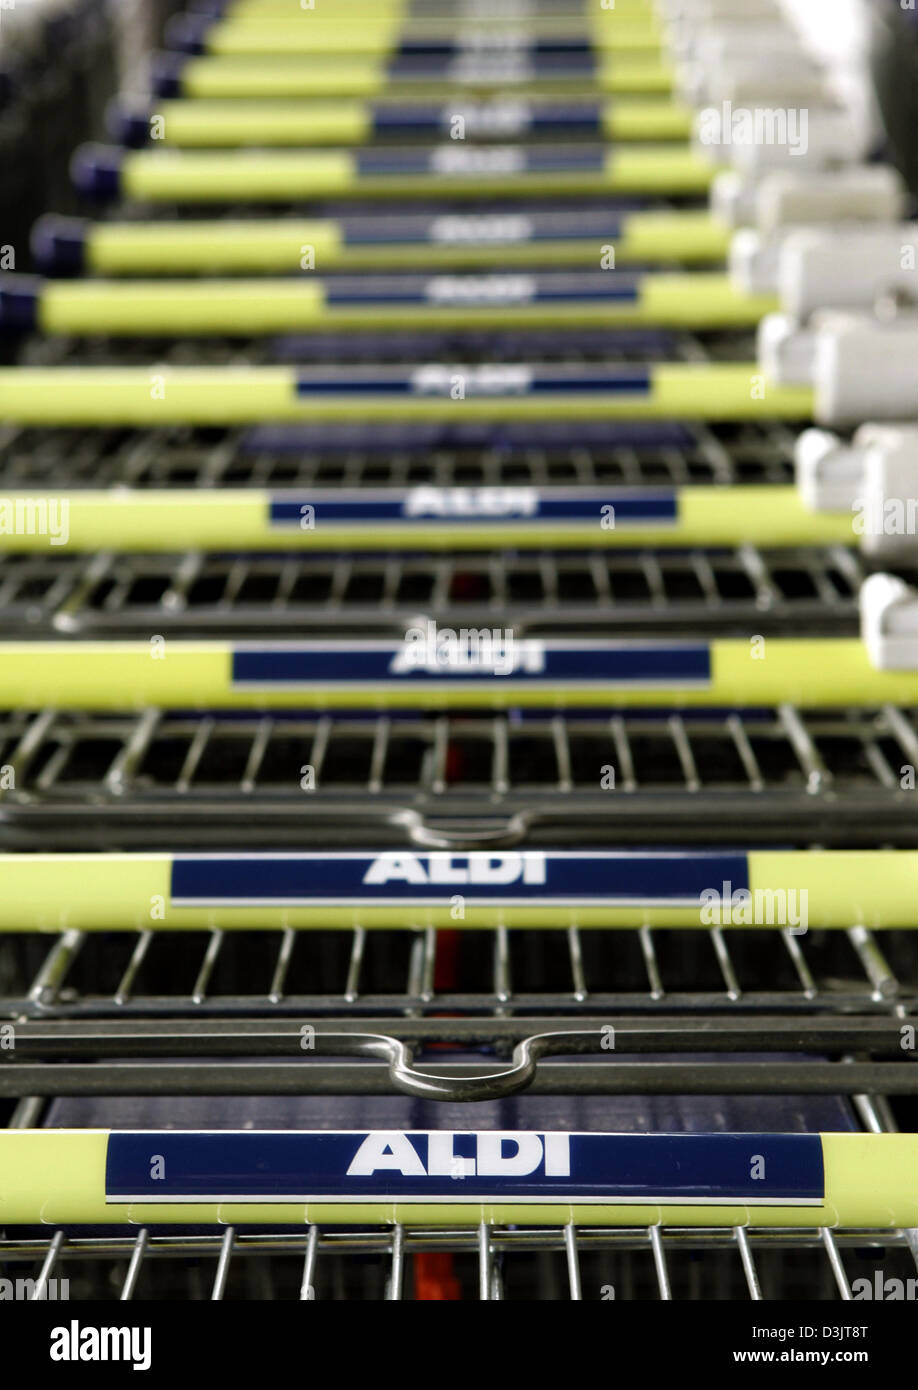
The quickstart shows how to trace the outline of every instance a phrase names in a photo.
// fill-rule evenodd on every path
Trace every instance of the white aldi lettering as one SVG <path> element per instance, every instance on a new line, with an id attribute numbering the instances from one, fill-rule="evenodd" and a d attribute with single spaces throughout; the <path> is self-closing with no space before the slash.
<path id="1" fill-rule="evenodd" d="M 477 214 L 468 215 L 450 214 L 435 218 L 430 225 L 429 236 L 432 241 L 452 243 L 480 243 L 525 241 L 533 236 L 533 224 L 529 217 L 519 214 Z"/>
<path id="2" fill-rule="evenodd" d="M 526 158 L 524 150 L 514 146 L 501 146 L 490 148 L 465 147 L 453 145 L 436 148 L 430 156 L 431 173 L 443 175 L 491 177 L 518 174 L 526 171 Z"/>
<path id="3" fill-rule="evenodd" d="M 537 489 L 490 487 L 476 489 L 421 487 L 410 491 L 406 499 L 404 511 L 409 516 L 435 516 L 452 517 L 473 516 L 500 517 L 510 515 L 535 516 L 538 510 L 539 496 Z"/>
<path id="4" fill-rule="evenodd" d="M 528 275 L 453 276 L 443 275 L 431 278 L 426 284 L 425 291 L 428 301 L 438 305 L 484 305 L 524 303 L 530 302 L 537 294 L 537 281 Z"/>
<path id="5" fill-rule="evenodd" d="M 408 852 L 394 851 L 378 855 L 365 873 L 362 883 L 380 885 L 396 882 L 421 885 L 430 884 L 442 885 L 469 884 L 481 886 L 510 884 L 517 882 L 540 885 L 546 882 L 545 855 L 541 852 L 510 852 L 498 854 L 479 853 L 466 855 L 453 855 L 442 853 L 419 855 Z"/>
<path id="6" fill-rule="evenodd" d="M 475 1157 L 455 1153 L 456 1133 L 445 1131 L 431 1132 L 428 1137 L 428 1154 L 426 1167 L 410 1136 L 403 1131 L 370 1132 L 359 1146 L 347 1170 L 347 1176 L 370 1176 L 381 1171 L 394 1171 L 408 1177 L 521 1177 L 541 1172 L 547 1177 L 570 1177 L 570 1136 L 565 1133 L 548 1133 L 541 1135 L 529 1132 L 494 1131 L 475 1134 Z"/>
<path id="7" fill-rule="evenodd" d="M 494 101 L 465 105 L 459 111 L 450 106 L 443 109 L 440 123 L 449 129 L 453 120 L 459 117 L 464 121 L 466 137 L 497 137 L 506 139 L 523 135 L 531 123 L 533 110 L 527 101 L 498 99 Z"/>

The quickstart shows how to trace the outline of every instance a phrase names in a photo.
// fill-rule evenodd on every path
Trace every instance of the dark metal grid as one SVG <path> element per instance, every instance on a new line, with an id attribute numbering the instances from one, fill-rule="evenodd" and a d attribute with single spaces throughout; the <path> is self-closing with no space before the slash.
<path id="1" fill-rule="evenodd" d="M 83 1017 L 47 1020 L 24 1006 L 15 1020 L 15 1045 L 0 1067 L 1 1096 L 80 1097 L 64 1122 L 57 1108 L 48 1124 L 94 1124 L 96 1102 L 122 1098 L 133 1113 L 140 1097 L 228 1098 L 230 1107 L 249 1097 L 305 1098 L 386 1097 L 434 1102 L 433 1111 L 452 1129 L 467 1116 L 489 1119 L 488 1105 L 508 1098 L 557 1097 L 567 1107 L 575 1096 L 614 1105 L 611 1098 L 639 1096 L 638 1106 L 653 1106 L 659 1097 L 742 1097 L 754 1096 L 759 1127 L 765 1097 L 830 1097 L 836 1106 L 838 1091 L 867 1091 L 902 1097 L 918 1095 L 918 1069 L 902 1047 L 905 1025 L 914 1032 L 915 1021 L 898 1005 L 889 1017 L 785 1017 L 759 1011 L 724 1019 L 695 1012 L 689 1020 L 657 1013 L 650 1021 L 619 1018 L 612 1031 L 602 1016 L 578 1015 L 575 1020 L 510 1017 L 334 1018 L 313 1029 L 304 1055 L 302 1026 L 283 1017 L 119 1018 L 115 1022 Z M 814 1128 L 838 1126 L 848 1114 L 824 1109 L 809 1117 Z M 741 1111 L 718 1111 L 713 1120 L 742 1127 Z M 308 1128 L 315 1112 L 298 1110 L 295 1121 Z M 604 1110 L 603 1123 L 612 1124 L 616 1116 Z"/>
<path id="2" fill-rule="evenodd" d="M 103 486 L 115 483 L 137 487 L 287 487 L 308 486 L 337 487 L 433 485 L 591 485 L 786 484 L 792 481 L 794 432 L 783 424 L 680 425 L 672 444 L 616 445 L 614 431 L 597 428 L 587 445 L 572 441 L 564 427 L 555 430 L 550 423 L 539 427 L 537 444 L 445 448 L 422 433 L 378 427 L 339 430 L 337 445 L 333 432 L 324 429 L 322 447 L 303 442 L 281 452 L 259 446 L 257 433 L 206 429 L 117 430 L 0 428 L 0 481 L 4 487 L 49 486 Z"/>
<path id="3" fill-rule="evenodd" d="M 621 630 L 754 634 L 854 635 L 858 630 L 857 594 L 865 573 L 859 556 L 841 546 L 766 552 L 747 545 L 736 550 L 626 550 L 405 553 L 257 553 L 133 555 L 107 551 L 81 557 L 48 551 L 0 556 L 0 596 L 4 629 L 51 630 L 59 635 L 265 635 L 388 635 L 398 639 L 422 618 L 433 618 L 443 627 L 512 627 L 518 635 L 609 635 Z"/>
<path id="4" fill-rule="evenodd" d="M 235 716 L 147 711 L 123 715 L 19 711 L 0 715 L 0 762 L 6 770 L 0 797 L 0 843 L 7 847 L 114 848 L 220 844 L 301 845 L 314 842 L 429 845 L 610 843 L 735 841 L 758 842 L 839 844 L 915 843 L 918 827 L 910 769 L 918 768 L 918 712 L 888 706 L 876 711 L 801 711 L 785 705 L 775 711 L 593 714 L 399 715 L 243 714 Z M 312 790 L 302 788 L 305 768 L 312 768 Z"/>
<path id="5" fill-rule="evenodd" d="M 85 337 L 30 337 L 21 344 L 17 359 L 23 366 L 144 366 L 154 362 L 178 366 L 253 365 L 318 360 L 324 365 L 413 363 L 435 352 L 437 360 L 463 363 L 483 356 L 492 361 L 524 361 L 575 364 L 602 361 L 618 363 L 756 361 L 755 336 L 752 327 L 702 332 L 649 327 L 616 327 L 597 326 L 505 329 L 482 326 L 469 329 L 337 330 L 332 327 L 311 332 L 250 336 L 206 335 L 181 337 L 140 335 Z"/>
<path id="6" fill-rule="evenodd" d="M 493 213 L 557 213 L 559 209 L 569 213 L 583 211 L 616 217 L 626 212 L 652 208 L 656 211 L 706 210 L 707 204 L 704 198 L 697 195 L 642 196 L 599 192 L 595 196 L 579 195 L 559 201 L 535 192 L 526 197 L 501 198 L 499 189 L 495 188 L 493 197 L 452 197 L 440 193 L 398 201 L 357 197 L 302 199 L 288 203 L 249 201 L 221 204 L 217 209 L 212 201 L 196 205 L 185 201 L 173 203 L 132 200 L 99 204 L 97 199 L 83 198 L 83 214 L 96 219 L 123 221 L 176 220 L 199 220 L 219 216 L 231 219 L 303 217 L 357 221 L 364 217 L 398 216 L 403 213 L 418 217 L 446 214 L 475 215 Z M 672 263 L 680 264 L 675 255 Z"/>
<path id="7" fill-rule="evenodd" d="M 616 931 L 566 929 L 445 931 L 348 930 L 83 933 L 71 930 L 49 938 L 13 933 L 3 940 L 0 1010 L 8 1018 L 276 1016 L 307 1020 L 423 1016 L 436 1036 L 449 1040 L 463 1030 L 441 1015 L 446 1011 L 489 1018 L 544 1015 L 544 1031 L 558 1030 L 560 1017 L 613 1017 L 615 1012 L 644 1013 L 778 1011 L 802 1018 L 856 1012 L 899 1018 L 916 1007 L 916 942 L 912 932 L 873 933 L 863 927 L 794 935 L 790 929 L 649 929 L 635 922 L 635 929 Z"/>
<path id="8" fill-rule="evenodd" d="M 401 430 L 392 444 L 393 430 L 349 428 L 319 448 L 305 441 L 279 453 L 258 446 L 257 437 L 214 429 L 115 430 L 39 429 L 6 426 L 0 429 L 0 479 L 3 487 L 99 487 L 114 483 L 136 487 L 367 487 L 431 485 L 575 485 L 682 486 L 692 484 L 789 484 L 793 479 L 793 432 L 777 425 L 680 426 L 677 445 L 626 447 L 598 439 L 585 446 L 561 437 L 550 425 L 540 428 L 541 445 L 447 448 L 421 434 L 414 445 L 409 432 Z"/>
<path id="9" fill-rule="evenodd" d="M 47 1296 L 48 1280 L 68 1278 L 70 1299 L 158 1299 L 411 1300 L 417 1297 L 418 1257 L 435 1253 L 454 1256 L 446 1278 L 456 1283 L 452 1294 L 465 1300 L 740 1299 L 851 1299 L 854 1279 L 916 1278 L 916 1232 L 908 1230 L 848 1232 L 735 1228 L 731 1230 L 663 1228 L 640 1230 L 573 1227 L 545 1229 L 484 1226 L 477 1229 L 421 1228 L 399 1226 L 349 1231 L 310 1226 L 302 1233 L 270 1232 L 255 1234 L 232 1228 L 210 1234 L 160 1234 L 146 1227 L 125 1236 L 97 1236 L 59 1231 L 47 1237 L 0 1239 L 0 1267 L 7 1278 L 34 1278 L 36 1297 Z"/>
<path id="10" fill-rule="evenodd" d="M 243 364 L 247 366 L 306 363 L 345 365 L 411 364 L 431 358 L 461 365 L 485 356 L 491 361 L 565 362 L 571 364 L 598 362 L 633 363 L 698 360 L 692 340 L 684 335 L 623 330 L 557 330 L 486 334 L 484 330 L 472 332 L 337 332 L 330 330 L 290 337 L 236 338 L 114 338 L 49 340 L 22 354 L 23 365 L 77 365 L 84 367 L 172 365 L 218 367 Z M 721 360 L 755 361 L 754 348 L 748 337 L 714 343 L 708 357 Z"/>

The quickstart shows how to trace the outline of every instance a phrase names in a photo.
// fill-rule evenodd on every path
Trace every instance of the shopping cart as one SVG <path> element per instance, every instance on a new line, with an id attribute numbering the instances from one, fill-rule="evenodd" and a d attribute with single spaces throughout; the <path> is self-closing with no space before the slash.
<path id="1" fill-rule="evenodd" d="M 457 1299 L 845 1298 L 915 1276 L 917 1219 L 905 1165 L 911 1153 L 916 950 L 909 899 L 918 701 L 843 695 L 806 708 L 789 698 L 640 708 L 546 697 L 476 710 L 448 700 L 438 709 L 265 700 L 231 712 L 218 699 L 73 701 L 74 680 L 59 663 L 36 703 L 12 698 L 0 724 L 0 844 L 7 889 L 0 911 L 0 1154 L 18 1204 L 0 1242 L 5 1275 L 33 1280 L 32 1297 L 129 1298 Z M 793 490 L 795 437 L 812 412 L 808 389 L 734 419 L 675 395 L 648 419 L 526 418 L 526 411 L 362 422 L 350 411 L 285 423 L 256 401 L 245 419 L 139 421 L 78 379 L 73 417 L 52 419 L 48 395 L 23 408 L 27 372 L 42 393 L 67 369 L 233 367 L 347 382 L 379 365 L 520 362 L 555 371 L 560 340 L 545 329 L 414 325 L 400 337 L 322 327 L 307 336 L 109 340 L 64 323 L 60 335 L 29 337 L 7 382 L 0 495 L 37 496 L 99 488 L 138 507 L 129 537 L 104 510 L 83 547 L 18 544 L 0 554 L 0 600 L 17 673 L 49 642 L 60 662 L 78 661 L 97 642 L 118 692 L 117 642 L 144 643 L 401 642 L 410 626 L 496 629 L 523 643 L 618 638 L 656 642 L 858 642 L 860 592 L 872 566 L 837 519 L 818 515 L 800 535 L 755 533 L 754 504 Z M 132 1138 L 139 1130 L 162 1146 L 213 1130 L 227 1154 L 307 1132 L 455 1136 L 450 1158 L 472 1162 L 472 1135 L 633 1135 L 648 1173 L 656 1134 L 687 1154 L 697 1136 L 751 1136 L 788 1157 L 782 1206 L 758 1220 L 747 1190 L 727 1189 L 715 1141 L 693 1217 L 652 1219 L 665 1190 L 646 1188 L 637 1211 L 591 1220 L 562 1185 L 535 1223 L 510 1204 L 415 1213 L 372 1188 L 350 1212 L 316 1189 L 298 1211 L 228 1210 L 229 1188 L 173 1191 L 207 1210 L 124 1220 L 127 1201 L 143 1202 Z M 381 518 L 378 544 L 274 548 L 273 536 L 171 549 L 142 526 L 182 490 L 285 499 L 423 488 L 639 493 L 717 488 L 751 512 L 748 538 L 737 510 L 722 533 L 618 547 L 553 534 L 393 544 Z M 695 865 L 673 923 L 645 878 L 614 898 L 615 926 L 588 920 L 583 902 L 548 905 L 537 881 L 525 903 L 475 903 L 469 874 L 555 853 L 653 871 Z M 575 324 L 564 344 L 564 371 L 634 376 L 636 367 L 717 372 L 756 358 L 747 329 L 655 326 L 609 331 Z M 849 898 L 813 893 L 813 923 L 699 919 L 697 886 L 712 886 L 722 915 L 752 858 L 808 850 L 883 853 L 883 862 L 830 860 Z M 330 867 L 355 854 L 448 873 L 436 903 L 353 906 Z M 324 896 L 301 921 L 302 884 L 269 905 L 245 900 L 305 854 L 320 856 Z M 251 93 L 265 65 L 257 56 L 170 59 L 172 87 L 236 72 Z M 50 252 L 75 264 L 110 231 L 109 253 L 138 210 L 126 207 L 91 229 L 54 226 Z M 329 186 L 310 214 L 355 228 L 365 216 Z M 659 55 L 647 66 L 612 63 L 624 81 L 671 82 Z M 271 0 L 216 7 L 243 35 Z M 138 259 L 126 268 L 161 274 L 169 259 L 148 231 Z M 409 53 L 380 77 L 424 86 L 422 57 Z M 691 170 L 691 196 L 707 166 L 682 149 L 656 168 Z M 94 176 L 152 156 L 145 151 L 78 166 Z M 184 896 L 146 875 L 185 864 Z M 180 30 L 197 44 L 222 31 L 211 15 Z M 656 215 L 707 214 L 661 199 Z M 835 1154 L 857 1153 L 849 1189 Z M 248 204 L 228 189 L 233 221 L 251 215 Z M 817 1192 L 817 1136 L 830 1181 Z M 201 270 L 201 242 L 177 272 Z M 228 883 L 258 853 L 246 887 Z"/>

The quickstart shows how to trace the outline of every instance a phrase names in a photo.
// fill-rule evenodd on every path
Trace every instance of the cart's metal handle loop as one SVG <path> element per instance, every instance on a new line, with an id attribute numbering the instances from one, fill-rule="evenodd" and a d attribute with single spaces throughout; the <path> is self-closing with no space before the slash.
<path id="1" fill-rule="evenodd" d="M 386 1063 L 390 1082 L 396 1091 L 433 1101 L 472 1102 L 500 1099 L 520 1092 L 533 1082 L 541 1057 L 594 1053 L 614 1047 L 614 1031 L 609 1025 L 599 1029 L 551 1032 L 523 1038 L 515 1047 L 509 1064 L 487 1074 L 438 1074 L 419 1069 L 414 1062 L 414 1048 L 402 1040 L 385 1034 L 324 1032 L 308 1024 L 297 1030 L 286 1029 L 270 1034 L 269 1055 L 286 1057 L 299 1045 L 299 1051 L 312 1057 L 370 1057 Z M 128 1055 L 176 1055 L 176 1037 L 147 1034 L 126 1039 L 119 1031 L 107 1034 L 104 1026 L 76 1039 L 63 1028 L 42 1033 L 42 1027 L 24 1023 L 15 1051 L 0 1052 L 0 1075 L 5 1069 L 11 1074 L 32 1064 L 30 1056 L 79 1057 L 93 1054 L 93 1049 L 101 1056 L 113 1055 L 104 1045 L 126 1040 Z M 225 1056 L 227 1041 L 231 1044 L 230 1055 L 243 1054 L 255 1035 L 196 1032 L 183 1041 L 193 1040 L 199 1050 Z M 177 1050 L 182 1057 L 190 1055 L 186 1046 Z M 53 1076 L 53 1066 L 46 1069 Z"/>
<path id="2" fill-rule="evenodd" d="M 496 825 L 483 825 L 479 822 L 472 821 L 467 825 L 442 823 L 428 824 L 417 812 L 409 810 L 394 816 L 393 822 L 406 827 L 411 842 L 424 848 L 461 850 L 480 846 L 511 847 L 520 843 L 526 837 L 533 817 L 529 811 L 519 811 Z"/>
<path id="3" fill-rule="evenodd" d="M 420 1070 L 414 1066 L 412 1049 L 400 1040 L 380 1035 L 362 1035 L 360 1052 L 387 1060 L 392 1084 L 403 1092 L 426 1099 L 454 1102 L 474 1102 L 499 1099 L 518 1093 L 530 1085 L 535 1076 L 538 1062 L 542 1056 L 594 1052 L 608 1047 L 607 1034 L 601 1031 L 558 1032 L 535 1035 L 522 1041 L 514 1048 L 511 1064 L 499 1071 L 480 1076 L 462 1077 L 445 1077 Z M 324 1035 L 326 1041 L 331 1041 L 333 1035 Z M 353 1035 L 347 1040 L 353 1045 Z"/>

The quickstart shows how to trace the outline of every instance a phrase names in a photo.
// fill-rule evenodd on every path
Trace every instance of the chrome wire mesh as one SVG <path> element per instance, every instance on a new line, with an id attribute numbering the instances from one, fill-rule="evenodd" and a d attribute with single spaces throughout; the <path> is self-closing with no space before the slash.
<path id="1" fill-rule="evenodd" d="M 872 711 L 801 711 L 788 704 L 775 710 L 689 712 L 438 714 L 204 714 L 149 710 L 119 715 L 48 710 L 0 714 L 0 843 L 7 848 L 169 848 L 176 833 L 187 846 L 227 843 L 286 847 L 319 843 L 471 846 L 483 832 L 494 844 L 663 843 L 674 841 L 735 843 L 739 823 L 748 839 L 780 844 L 793 840 L 846 847 L 881 842 L 904 848 L 915 843 L 914 770 L 918 764 L 918 712 L 891 706 Z"/>
<path id="2" fill-rule="evenodd" d="M 163 1234 L 144 1228 L 127 1236 L 64 1236 L 0 1241 L 0 1264 L 8 1278 L 33 1278 L 38 1296 L 49 1281 L 68 1279 L 71 1299 L 301 1300 L 389 1301 L 416 1297 L 421 1283 L 432 1280 L 430 1256 L 452 1256 L 440 1296 L 502 1300 L 766 1299 L 849 1300 L 855 1279 L 916 1278 L 914 1231 L 866 1232 L 659 1229 L 642 1231 L 588 1228 L 518 1229 L 496 1226 L 471 1231 L 400 1227 L 338 1230 L 309 1226 L 303 1233 L 249 1233 L 231 1228 L 220 1234 Z"/>
<path id="3" fill-rule="evenodd" d="M 422 615 L 435 617 L 443 624 L 487 621 L 530 633 L 606 632 L 650 626 L 657 630 L 683 630 L 787 633 L 800 621 L 809 633 L 853 634 L 857 626 L 857 590 L 863 572 L 859 559 L 843 548 L 772 553 L 748 546 L 735 551 L 688 550 L 659 554 L 649 550 L 425 555 L 324 554 L 296 555 L 221 554 L 129 555 L 104 552 L 84 557 L 37 553 L 0 558 L 0 591 L 5 627 L 83 635 L 158 631 L 193 634 L 200 631 L 357 632 L 402 634 Z"/>
<path id="4" fill-rule="evenodd" d="M 728 1014 L 748 1010 L 790 1011 L 798 1018 L 854 1012 L 900 1018 L 915 1007 L 915 949 L 911 933 L 875 933 L 861 927 L 794 934 L 791 929 L 670 930 L 644 927 L 632 931 L 607 932 L 576 929 L 498 929 L 463 934 L 460 947 L 454 932 L 402 930 L 232 931 L 109 933 L 66 932 L 41 939 L 29 935 L 13 936 L 5 958 L 0 1014 L 12 1018 L 216 1015 L 342 1016 L 424 1016 L 439 1038 L 454 1040 L 463 1030 L 436 1017 L 441 1010 L 490 1017 L 549 1014 L 596 1017 L 606 1010 L 664 1014 L 687 1008 Z"/>
<path id="5" fill-rule="evenodd" d="M 484 613 L 489 620 L 530 632 L 631 628 L 777 631 L 804 622 L 810 632 L 853 632 L 863 565 L 853 551 L 840 547 L 772 552 L 746 547 L 733 550 L 526 552 L 384 554 L 64 555 L 48 551 L 0 557 L 0 596 L 7 626 L 90 634 L 166 631 L 333 630 L 399 633 L 422 612 L 446 624 Z M 324 427 L 316 439 L 308 432 L 169 430 L 147 432 L 8 429 L 0 434 L 0 486 L 17 489 L 66 486 L 197 487 L 331 487 L 554 485 L 648 486 L 786 484 L 792 480 L 793 435 L 785 426 L 691 426 L 642 431 L 603 431 L 583 442 L 570 441 L 567 430 L 540 429 L 541 440 L 451 441 L 389 429 Z"/>
<path id="6" fill-rule="evenodd" d="M 918 710 L 802 712 L 790 706 L 774 711 L 638 714 L 220 716 L 174 711 L 95 715 L 43 710 L 0 713 L 0 847 L 42 850 L 247 845 L 470 843 L 484 828 L 497 843 L 729 842 L 908 846 L 918 841 L 905 769 L 918 767 Z M 912 1077 L 893 1085 L 889 1060 L 874 1063 L 866 1027 L 896 1027 L 918 1009 L 916 939 L 912 932 L 650 929 L 635 919 L 634 931 L 537 930 L 426 931 L 364 930 L 11 934 L 0 957 L 0 1019 L 79 1030 L 109 1022 L 160 1029 L 202 1021 L 229 1029 L 276 1019 L 404 1036 L 414 1028 L 447 1070 L 449 1053 L 506 1058 L 508 1029 L 558 1031 L 615 1020 L 689 1027 L 704 1019 L 745 1028 L 750 1045 L 733 1061 L 741 1094 L 762 1074 L 761 1030 L 792 1023 L 800 1032 L 789 1063 L 820 1082 L 798 1108 L 832 1102 L 837 1126 L 880 1132 L 916 1127 Z M 751 548 L 727 551 L 370 555 L 6 555 L 0 558 L 0 603 L 6 632 L 61 636 L 230 632 L 399 632 L 421 612 L 444 622 L 482 615 L 520 631 L 855 632 L 862 561 L 845 548 L 767 553 Z M 70 1299 L 314 1300 L 483 1299 L 851 1299 L 854 1279 L 918 1274 L 918 1232 L 558 1227 L 309 1227 L 302 1229 L 0 1229 L 0 1274 L 34 1280 L 33 1298 L 48 1297 L 52 1281 L 68 1280 Z M 468 439 L 342 426 L 272 437 L 270 431 L 0 429 L 0 487 L 366 487 L 431 485 L 786 485 L 792 481 L 793 432 L 782 426 L 681 426 L 570 439 L 565 427 Z M 27 364 L 362 362 L 555 360 L 640 362 L 755 360 L 749 334 L 636 333 L 343 335 L 325 332 L 265 341 L 29 340 L 18 359 Z M 0 1122 L 16 1129 L 66 1123 L 68 1096 L 115 1107 L 115 1069 L 68 1089 L 54 1059 L 45 1062 L 40 1096 L 23 1090 L 4 1067 Z M 298 1080 L 304 1093 L 393 1099 L 378 1066 L 317 1060 Z M 543 1062 L 532 1094 L 575 1094 L 571 1062 Z M 677 1096 L 686 1065 L 713 1065 L 675 1057 L 659 1092 Z M 826 1050 L 822 1023 L 851 1031 L 851 1049 Z M 155 1065 L 135 1090 L 159 1118 Z M 314 769 L 315 789 L 305 794 L 298 781 L 304 764 Z M 876 1074 L 877 1086 L 858 1091 L 851 1078 Z M 599 786 L 607 766 L 618 772 L 614 790 Z M 194 216 L 197 208 L 162 208 L 163 216 Z"/>

